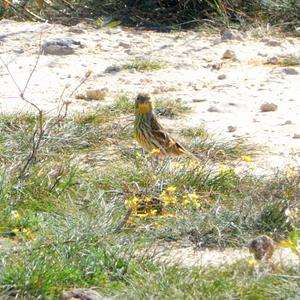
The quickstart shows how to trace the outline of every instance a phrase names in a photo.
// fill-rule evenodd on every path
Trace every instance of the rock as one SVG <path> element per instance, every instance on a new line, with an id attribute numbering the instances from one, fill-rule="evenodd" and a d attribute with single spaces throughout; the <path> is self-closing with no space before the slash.
<path id="1" fill-rule="evenodd" d="M 217 80 L 222 80 L 226 79 L 226 75 L 224 74 L 219 75 L 217 78 L 219 79 Z"/>
<path id="2" fill-rule="evenodd" d="M 83 25 L 78 24 L 77 25 L 69 27 L 68 31 L 74 33 L 80 34 L 85 33 L 85 32 L 86 31 L 81 28 L 79 27 Z"/>
<path id="3" fill-rule="evenodd" d="M 294 123 L 290 120 L 288 120 L 286 121 L 281 125 L 291 125 Z"/>
<path id="4" fill-rule="evenodd" d="M 121 42 L 119 44 L 120 47 L 126 48 L 124 49 L 129 49 L 131 46 L 129 43 Z"/>
<path id="5" fill-rule="evenodd" d="M 15 48 L 17 49 L 13 49 L 13 52 L 17 54 L 21 54 L 25 52 L 24 49 L 20 48 Z"/>
<path id="6" fill-rule="evenodd" d="M 275 111 L 279 108 L 278 107 L 276 104 L 272 103 L 263 103 L 260 107 L 261 111 L 264 112 L 268 112 Z"/>
<path id="7" fill-rule="evenodd" d="M 122 68 L 118 66 L 113 65 L 108 67 L 104 70 L 104 73 L 116 73 L 121 71 L 122 69 Z"/>
<path id="8" fill-rule="evenodd" d="M 215 112 L 222 113 L 223 111 L 217 107 L 215 106 L 210 106 L 207 111 L 210 112 Z"/>
<path id="9" fill-rule="evenodd" d="M 80 289 L 75 289 L 71 291 L 67 291 L 62 294 L 59 299 L 62 300 L 67 300 L 71 299 L 85 300 L 102 300 L 105 298 L 102 296 L 97 292 L 91 289 L 82 289 L 78 288 Z"/>
<path id="10" fill-rule="evenodd" d="M 229 126 L 227 128 L 229 133 L 230 132 L 234 132 L 238 129 L 237 128 L 236 126 Z"/>
<path id="11" fill-rule="evenodd" d="M 298 75 L 299 73 L 296 69 L 292 68 L 285 68 L 281 71 L 284 71 L 282 72 L 288 75 Z"/>
<path id="12" fill-rule="evenodd" d="M 231 40 L 237 40 L 242 41 L 243 39 L 242 34 L 236 30 L 226 30 L 222 32 L 221 33 L 221 39 L 222 41 Z"/>
<path id="13" fill-rule="evenodd" d="M 225 59 L 236 59 L 236 55 L 234 51 L 232 50 L 226 50 L 223 55 L 222 58 Z"/>
<path id="14" fill-rule="evenodd" d="M 275 56 L 273 57 L 268 58 L 266 63 L 269 64 L 274 64 L 275 65 L 279 63 L 279 58 Z"/>
<path id="15" fill-rule="evenodd" d="M 266 53 L 258 52 L 257 55 L 262 57 L 266 57 L 269 55 Z"/>
<path id="16" fill-rule="evenodd" d="M 293 139 L 300 139 L 300 133 L 294 133 Z"/>
<path id="17" fill-rule="evenodd" d="M 53 39 L 55 40 L 50 40 L 45 42 L 42 47 L 44 55 L 45 54 L 46 55 L 50 54 L 51 55 L 69 55 L 74 53 L 76 49 L 80 48 L 84 48 L 80 41 L 78 41 L 71 39 Z"/>
<path id="18" fill-rule="evenodd" d="M 267 38 L 263 38 L 261 41 L 265 43 L 266 45 L 275 47 L 276 46 L 281 46 L 281 42 L 280 41 L 272 40 L 271 40 Z"/>
<path id="19" fill-rule="evenodd" d="M 223 63 L 221 62 L 219 63 L 215 63 L 211 65 L 209 65 L 211 68 L 211 70 L 220 70 L 222 67 Z"/>
<path id="20" fill-rule="evenodd" d="M 193 99 L 192 102 L 194 103 L 198 103 L 205 102 L 208 100 L 204 99 Z"/>

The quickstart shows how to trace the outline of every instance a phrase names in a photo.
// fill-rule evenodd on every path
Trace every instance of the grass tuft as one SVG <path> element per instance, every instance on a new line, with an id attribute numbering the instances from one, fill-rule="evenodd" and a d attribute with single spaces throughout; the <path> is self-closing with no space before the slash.
<path id="1" fill-rule="evenodd" d="M 159 70 L 165 67 L 165 64 L 158 61 L 147 59 L 136 59 L 129 63 L 124 65 L 123 68 L 129 70 L 135 69 L 135 70 L 140 72 L 149 71 L 154 71 Z"/>

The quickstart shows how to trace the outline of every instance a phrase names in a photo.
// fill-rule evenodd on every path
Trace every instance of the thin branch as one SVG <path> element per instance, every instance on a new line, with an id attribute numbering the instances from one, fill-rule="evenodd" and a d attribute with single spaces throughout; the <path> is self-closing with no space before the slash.
<path id="1" fill-rule="evenodd" d="M 131 215 L 133 210 L 132 208 L 129 208 L 126 213 L 126 214 L 119 224 L 117 226 L 114 231 L 116 233 L 120 232 L 123 227 L 125 226 Z"/>

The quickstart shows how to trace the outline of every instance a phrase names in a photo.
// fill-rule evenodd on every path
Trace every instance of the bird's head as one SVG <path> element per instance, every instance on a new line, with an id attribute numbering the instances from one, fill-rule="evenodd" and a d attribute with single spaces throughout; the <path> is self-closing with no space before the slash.
<path id="1" fill-rule="evenodd" d="M 135 101 L 135 108 L 136 112 L 141 114 L 146 113 L 152 112 L 152 104 L 150 100 L 150 96 L 147 94 L 145 94 L 139 93 Z"/>

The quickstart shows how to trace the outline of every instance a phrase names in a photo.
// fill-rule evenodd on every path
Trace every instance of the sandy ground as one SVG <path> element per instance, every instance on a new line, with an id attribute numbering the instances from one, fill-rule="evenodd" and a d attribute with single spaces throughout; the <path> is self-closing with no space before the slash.
<path id="1" fill-rule="evenodd" d="M 227 266 L 239 262 L 248 264 L 253 262 L 253 256 L 249 252 L 248 248 L 244 247 L 239 249 L 235 248 L 227 248 L 222 250 L 218 249 L 201 249 L 188 245 L 180 244 L 173 242 L 175 243 L 164 243 L 156 245 L 148 252 L 153 253 L 155 261 L 169 265 L 179 265 L 185 267 L 216 267 Z M 270 261 L 269 265 L 273 265 L 279 267 L 299 267 L 300 263 L 299 258 L 288 248 L 281 247 L 276 249 Z"/>
<path id="2" fill-rule="evenodd" d="M 223 40 L 216 34 L 189 32 L 161 33 L 120 28 L 111 29 L 107 28 L 97 29 L 82 24 L 72 27 L 34 23 L 18 23 L 2 19 L 0 23 L 0 55 L 9 65 L 10 70 L 22 90 L 35 63 L 40 42 L 48 41 L 57 38 L 72 38 L 81 42 L 85 47 L 77 49 L 73 55 L 58 56 L 54 55 L 42 55 L 25 95 L 47 112 L 56 108 L 62 91 L 66 85 L 70 85 L 69 92 L 78 84 L 88 69 L 94 73 L 81 90 L 108 88 L 109 93 L 106 101 L 112 101 L 117 95 L 125 93 L 133 97 L 139 92 L 144 91 L 153 94 L 153 99 L 181 99 L 188 102 L 192 109 L 192 113 L 182 119 L 168 122 L 170 127 L 176 127 L 205 125 L 208 130 L 215 133 L 221 138 L 230 139 L 238 137 L 246 137 L 252 142 L 267 146 L 263 160 L 259 160 L 256 167 L 267 170 L 300 161 L 300 139 L 294 136 L 300 134 L 300 101 L 299 97 L 300 79 L 300 66 L 292 67 L 294 75 L 286 74 L 286 68 L 265 63 L 271 58 L 286 55 L 295 55 L 300 57 L 300 38 L 277 38 L 265 33 L 264 37 L 254 38 L 244 33 L 241 39 Z M 5 69 L 0 65 L 1 88 L 0 93 L 0 108 L 2 112 L 11 112 L 22 111 L 26 108 L 18 96 L 18 92 Z M 137 58 L 147 58 L 165 63 L 166 67 L 158 71 L 142 72 L 123 70 L 116 73 L 105 73 L 106 68 L 112 66 L 121 66 Z M 85 111 L 97 106 L 100 102 L 71 99 L 71 110 Z M 272 102 L 279 107 L 275 112 L 260 112 L 260 105 L 266 102 Z M 234 50 L 237 60 L 221 59 L 225 50 Z M 235 132 L 228 132 L 228 125 L 238 128 Z M 221 64 L 220 70 L 213 70 L 213 64 Z M 225 79 L 218 79 L 219 75 L 225 75 Z"/>
<path id="3" fill-rule="evenodd" d="M 28 22 L 24 23 L 2 20 L 0 24 L 0 56 L 8 65 L 11 73 L 22 90 L 25 85 L 28 77 L 36 62 L 40 43 L 58 38 L 71 38 L 81 42 L 84 47 L 76 49 L 73 55 L 42 55 L 32 77 L 25 95 L 42 109 L 50 113 L 56 111 L 63 88 L 70 85 L 65 95 L 70 94 L 88 70 L 94 71 L 91 76 L 78 92 L 94 89 L 108 88 L 108 94 L 104 102 L 113 101 L 119 94 L 126 94 L 133 98 L 139 92 L 150 92 L 154 99 L 182 99 L 192 107 L 192 112 L 181 119 L 167 121 L 167 126 L 174 129 L 204 125 L 211 132 L 224 139 L 233 139 L 246 136 L 251 142 L 267 147 L 253 163 L 257 172 L 267 173 L 274 168 L 282 168 L 291 163 L 299 164 L 300 158 L 300 140 L 296 135 L 300 135 L 300 74 L 300 66 L 292 67 L 293 71 L 288 71 L 283 67 L 266 63 L 270 58 L 291 55 L 300 56 L 300 39 L 288 37 L 277 38 L 267 33 L 262 37 L 254 37 L 248 34 L 232 39 L 222 40 L 219 34 L 188 32 L 162 33 L 121 28 L 105 28 L 97 29 L 82 24 L 72 27 Z M 19 97 L 19 92 L 1 62 L 0 67 L 0 113 L 22 112 L 30 109 Z M 143 72 L 124 70 L 113 73 L 104 72 L 109 67 L 114 66 L 121 67 L 137 58 L 157 60 L 165 64 L 165 68 L 157 71 Z M 202 251 L 195 252 L 192 248 L 178 248 L 174 256 L 183 258 L 187 265 L 212 260 Z M 85 101 L 66 96 L 63 100 L 71 100 L 70 111 L 88 111 L 99 105 L 99 101 Z M 271 102 L 277 105 L 278 109 L 272 112 L 260 112 L 260 105 L 266 102 Z M 233 251 L 230 258 L 248 258 L 248 252 L 243 249 L 238 249 L 238 254 Z M 225 261 L 224 257 L 228 257 L 229 253 L 217 251 L 214 255 L 217 261 Z M 236 59 L 222 59 L 225 50 L 235 51 Z M 237 127 L 235 132 L 228 132 L 228 126 Z M 195 257 L 191 261 L 187 257 Z"/>

